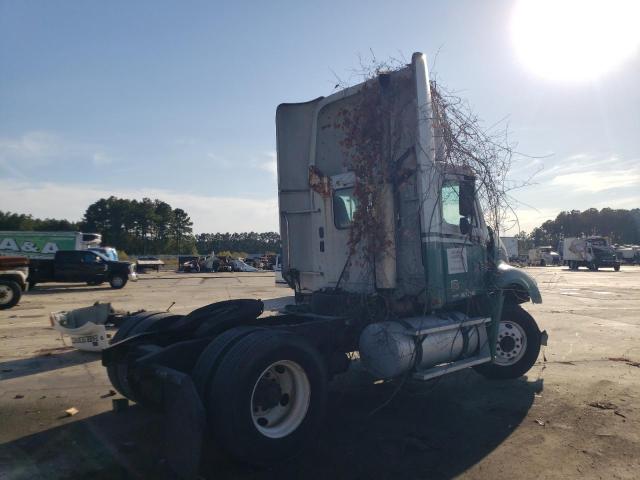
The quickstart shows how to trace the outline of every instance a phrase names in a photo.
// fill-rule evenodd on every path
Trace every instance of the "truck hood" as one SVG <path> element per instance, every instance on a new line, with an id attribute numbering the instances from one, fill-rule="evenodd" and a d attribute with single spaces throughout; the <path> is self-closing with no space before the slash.
<path id="1" fill-rule="evenodd" d="M 528 293 L 530 298 L 533 303 L 542 303 L 542 298 L 536 282 L 532 277 L 522 270 L 512 266 L 503 261 L 499 261 L 497 267 L 497 272 L 496 285 L 500 288 L 506 289 L 516 285 L 525 289 Z"/>
<path id="2" fill-rule="evenodd" d="M 108 264 L 112 267 L 114 267 L 118 269 L 128 269 L 128 267 L 134 264 L 132 262 L 120 261 L 109 261 Z"/>

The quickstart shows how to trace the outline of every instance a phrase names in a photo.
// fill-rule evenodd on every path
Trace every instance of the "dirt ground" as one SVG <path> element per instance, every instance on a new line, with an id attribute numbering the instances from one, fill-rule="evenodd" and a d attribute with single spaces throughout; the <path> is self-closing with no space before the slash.
<path id="1" fill-rule="evenodd" d="M 376 384 L 356 367 L 332 383 L 327 417 L 319 437 L 296 459 L 270 469 L 257 469 L 234 463 L 214 446 L 207 445 L 201 468 L 204 479 L 304 478 L 309 479 L 447 478 L 478 479 L 489 478 L 552 479 L 565 478 L 640 479 L 640 293 L 640 267 L 623 267 L 621 271 L 575 272 L 559 267 L 526 269 L 537 279 L 545 303 L 525 306 L 549 334 L 549 343 L 526 378 L 503 382 L 488 381 L 469 369 L 428 383 L 408 383 L 397 394 L 394 382 Z M 203 304 L 230 298 L 263 298 L 273 307 L 285 303 L 291 290 L 274 286 L 273 274 L 149 274 L 119 291 L 105 287 L 43 285 L 25 296 L 17 308 L 0 312 L 0 479 L 73 479 L 168 478 L 165 446 L 167 438 L 162 415 L 133 406 L 121 413 L 112 412 L 111 387 L 98 355 L 76 351 L 49 326 L 48 312 L 89 305 L 99 299 L 122 309 L 164 310 L 174 301 L 173 312 L 186 313 Z M 80 413 L 68 418 L 64 411 L 75 406 Z"/>

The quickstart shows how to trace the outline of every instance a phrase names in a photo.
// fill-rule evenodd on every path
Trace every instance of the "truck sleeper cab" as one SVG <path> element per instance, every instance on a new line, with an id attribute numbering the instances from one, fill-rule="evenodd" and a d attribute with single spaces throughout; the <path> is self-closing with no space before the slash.
<path id="1" fill-rule="evenodd" d="M 358 351 L 363 366 L 377 379 L 408 375 L 419 382 L 470 367 L 490 378 L 516 378 L 526 373 L 535 362 L 546 337 L 520 303 L 542 301 L 534 279 L 498 259 L 496 237 L 483 218 L 473 173 L 469 168 L 447 164 L 431 110 L 430 92 L 425 55 L 414 53 L 410 66 L 328 96 L 304 103 L 279 105 L 276 116 L 280 230 L 283 243 L 282 275 L 295 293 L 295 301 L 277 315 L 262 316 L 264 303 L 254 300 L 231 300 L 202 307 L 185 316 L 146 311 L 130 318 L 119 330 L 110 347 L 103 351 L 103 360 L 115 389 L 141 404 L 163 404 L 181 444 L 196 445 L 204 430 L 209 430 L 219 445 L 240 460 L 261 465 L 294 456 L 318 428 L 327 405 L 327 383 L 332 376 L 348 369 L 352 352 Z M 373 186 L 379 203 L 374 210 L 362 193 L 363 177 L 369 172 L 351 168 L 353 151 L 345 147 L 345 130 L 339 127 L 340 119 L 357 109 L 372 91 L 393 110 L 391 130 L 396 132 L 393 150 L 385 139 L 381 159 L 403 173 Z M 365 240 L 354 241 L 353 232 L 368 210 L 377 212 L 384 248 L 368 252 Z M 169 449 L 169 463 L 183 472 L 197 472 L 197 458 L 172 457 Z M 186 429 L 184 411 L 188 411 L 189 423 Z"/>

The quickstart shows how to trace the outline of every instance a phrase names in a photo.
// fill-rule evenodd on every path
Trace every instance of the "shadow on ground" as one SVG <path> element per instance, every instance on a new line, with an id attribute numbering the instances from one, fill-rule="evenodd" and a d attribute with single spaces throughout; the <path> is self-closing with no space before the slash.
<path id="1" fill-rule="evenodd" d="M 61 347 L 58 349 L 43 349 L 38 356 L 0 362 L 0 380 L 6 380 L 40 373 L 99 360 L 100 356 L 93 352 L 85 352 L 77 350 L 72 350 L 57 354 L 57 350 L 62 349 L 66 350 L 72 347 Z"/>
<path id="2" fill-rule="evenodd" d="M 39 284 L 35 287 L 27 292 L 27 295 L 33 295 L 33 296 L 67 292 L 77 293 L 80 292 L 88 292 L 106 290 L 111 290 L 110 284 L 106 283 L 95 286 L 89 286 L 85 284 L 79 284 L 71 283 L 62 285 L 58 284 L 49 286 Z"/>
<path id="3" fill-rule="evenodd" d="M 332 385 L 327 416 L 320 435 L 299 457 L 269 469 L 259 469 L 236 463 L 217 448 L 206 446 L 201 467 L 202 477 L 209 479 L 264 479 L 303 478 L 307 479 L 346 478 L 453 478 L 480 461 L 502 443 L 524 419 L 533 403 L 534 394 L 543 390 L 542 380 L 530 381 L 523 379 L 501 382 L 490 382 L 471 371 L 463 371 L 430 383 L 406 385 L 394 395 L 396 385 L 389 383 L 376 385 L 356 372 L 347 374 L 352 379 L 338 378 Z M 109 412 L 17 440 L 0 446 L 0 472 L 5 471 L 7 479 L 83 479 L 176 478 L 169 474 L 164 452 L 163 418 L 158 414 L 145 411 L 135 406 L 120 414 Z"/>

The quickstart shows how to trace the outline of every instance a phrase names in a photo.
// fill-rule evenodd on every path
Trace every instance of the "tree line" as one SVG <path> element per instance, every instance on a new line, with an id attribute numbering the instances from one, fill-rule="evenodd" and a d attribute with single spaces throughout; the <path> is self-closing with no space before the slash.
<path id="1" fill-rule="evenodd" d="M 521 232 L 516 236 L 536 246 L 547 245 L 556 246 L 561 238 L 594 235 L 607 236 L 612 243 L 623 244 L 640 244 L 640 208 L 630 209 L 632 210 L 604 208 L 600 210 L 594 208 L 582 211 L 578 210 L 564 211 L 558 214 L 555 219 L 546 221 L 540 226 L 533 229 L 531 233 Z"/>
<path id="2" fill-rule="evenodd" d="M 140 201 L 111 197 L 93 202 L 86 210 L 82 220 L 78 222 L 55 219 L 39 219 L 29 215 L 0 211 L 0 230 L 27 231 L 81 231 L 87 233 L 101 233 L 104 244 L 133 255 L 150 254 L 206 254 L 222 252 L 277 253 L 281 248 L 280 236 L 277 232 L 209 233 L 193 234 L 193 222 L 186 210 L 175 208 L 162 200 L 145 198 Z"/>
<path id="3" fill-rule="evenodd" d="M 66 220 L 53 219 L 49 218 L 43 219 L 34 218 L 29 214 L 22 214 L 0 211 L 0 230 L 7 231 L 74 231 L 79 230 L 79 223 Z"/>

